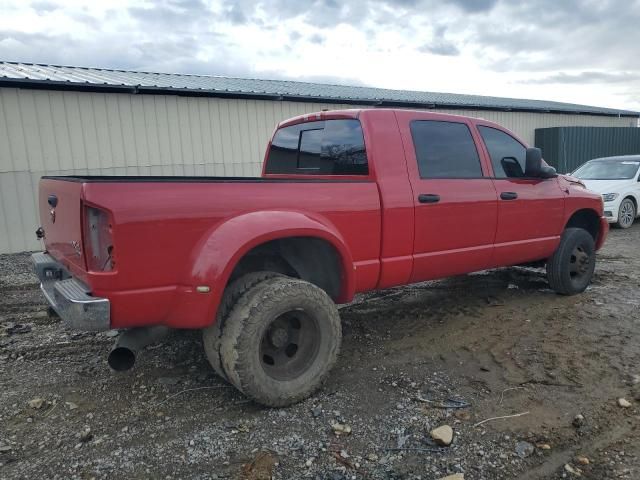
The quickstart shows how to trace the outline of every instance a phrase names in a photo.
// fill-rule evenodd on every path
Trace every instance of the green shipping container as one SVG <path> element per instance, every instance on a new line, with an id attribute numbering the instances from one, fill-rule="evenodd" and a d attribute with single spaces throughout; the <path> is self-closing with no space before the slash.
<path id="1" fill-rule="evenodd" d="M 640 128 L 628 127 L 555 127 L 535 129 L 535 146 L 541 149 L 544 160 L 556 168 L 559 173 L 570 173 L 585 162 L 595 158 L 623 155 L 640 154 Z"/>

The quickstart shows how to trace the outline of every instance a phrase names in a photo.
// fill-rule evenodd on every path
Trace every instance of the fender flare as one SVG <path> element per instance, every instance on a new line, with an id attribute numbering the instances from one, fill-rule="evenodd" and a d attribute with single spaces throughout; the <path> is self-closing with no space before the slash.
<path id="1" fill-rule="evenodd" d="M 269 241 L 292 237 L 311 237 L 325 240 L 335 248 L 340 258 L 343 283 L 338 302 L 346 302 L 351 300 L 355 291 L 355 276 L 352 256 L 342 236 L 333 224 L 324 218 L 311 215 L 305 212 L 286 210 L 263 210 L 245 213 L 229 218 L 209 229 L 194 249 L 188 263 L 183 284 L 190 285 L 208 285 L 211 289 L 212 297 L 208 317 L 213 320 L 224 290 L 231 275 L 238 263 L 250 250 Z"/>

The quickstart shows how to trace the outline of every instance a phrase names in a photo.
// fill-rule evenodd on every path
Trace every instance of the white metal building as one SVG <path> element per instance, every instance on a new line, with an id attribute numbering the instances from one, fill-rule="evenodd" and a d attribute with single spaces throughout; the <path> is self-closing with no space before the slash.
<path id="1" fill-rule="evenodd" d="M 392 107 L 415 108 L 486 118 L 504 125 L 533 145 L 535 128 L 562 126 L 637 126 L 640 113 L 554 102 L 328 85 L 298 82 L 240 79 L 220 77 L 149 73 L 0 62 L 0 254 L 40 248 L 34 233 L 39 224 L 36 208 L 37 182 L 42 175 L 155 175 L 254 176 L 259 174 L 265 146 L 277 123 L 286 118 L 323 109 Z"/>

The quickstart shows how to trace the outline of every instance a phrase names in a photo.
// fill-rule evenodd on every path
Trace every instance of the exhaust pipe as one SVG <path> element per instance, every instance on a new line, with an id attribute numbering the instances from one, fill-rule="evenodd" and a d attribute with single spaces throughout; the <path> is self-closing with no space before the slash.
<path id="1" fill-rule="evenodd" d="M 116 371 L 125 371 L 130 369 L 134 366 L 138 352 L 148 345 L 158 342 L 169 334 L 170 328 L 163 326 L 155 326 L 153 327 L 147 327 L 135 328 L 124 331 L 119 337 L 110 353 L 108 357 L 108 363 L 111 368 Z"/>

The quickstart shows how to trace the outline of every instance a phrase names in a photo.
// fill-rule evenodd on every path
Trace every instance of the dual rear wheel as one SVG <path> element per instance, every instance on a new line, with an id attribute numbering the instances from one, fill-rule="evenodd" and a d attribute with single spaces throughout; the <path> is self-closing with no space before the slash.
<path id="1" fill-rule="evenodd" d="M 204 330 L 203 339 L 208 359 L 217 373 L 254 400 L 267 406 L 280 407 L 295 403 L 307 397 L 321 386 L 337 359 L 342 339 L 340 318 L 335 304 L 323 290 L 311 283 L 269 272 L 256 272 L 244 276 L 232 283 L 226 291 L 215 324 Z"/>

